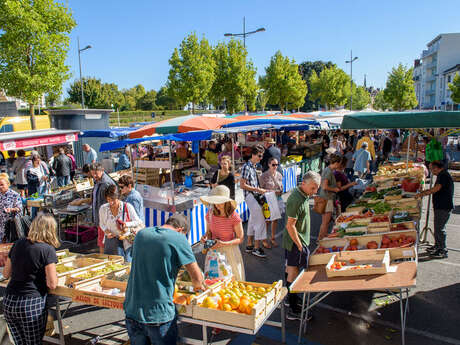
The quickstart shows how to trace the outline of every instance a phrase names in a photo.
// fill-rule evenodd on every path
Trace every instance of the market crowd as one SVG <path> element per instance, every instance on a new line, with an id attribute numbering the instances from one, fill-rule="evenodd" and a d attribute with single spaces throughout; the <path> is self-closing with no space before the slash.
<path id="1" fill-rule="evenodd" d="M 311 237 L 310 224 L 310 201 L 315 199 L 314 209 L 322 213 L 322 223 L 319 232 L 319 240 L 327 235 L 334 217 L 342 211 L 353 201 L 354 191 L 361 180 L 370 179 L 379 166 L 403 148 L 410 146 L 407 135 L 396 131 L 335 131 L 331 135 L 325 132 L 308 133 L 303 136 L 302 141 L 321 144 L 322 174 L 312 171 L 305 172 L 284 203 L 282 197 L 283 192 L 282 159 L 299 140 L 287 132 L 275 136 L 263 136 L 263 145 L 257 145 L 241 150 L 229 140 L 222 142 L 210 141 L 200 155 L 200 165 L 209 171 L 211 192 L 200 200 L 209 208 L 206 217 L 206 231 L 200 242 L 225 256 L 234 277 L 244 281 L 246 276 L 241 247 L 248 253 L 262 259 L 267 257 L 266 250 L 281 245 L 285 252 L 284 278 L 288 288 L 302 269 L 307 267 L 311 247 L 316 239 Z M 91 206 L 93 220 L 98 229 L 98 245 L 102 253 L 120 255 L 132 265 L 124 302 L 127 329 L 132 344 L 164 343 L 175 344 L 177 340 L 177 313 L 172 299 L 177 273 L 182 266 L 188 271 L 195 290 L 204 289 L 204 276 L 196 261 L 187 237 L 190 227 L 185 217 L 174 213 L 163 226 L 145 228 L 143 200 L 131 175 L 123 175 L 116 183 L 97 160 L 97 153 L 88 145 L 83 145 L 84 163 L 82 172 L 93 179 L 94 187 L 90 198 L 77 201 Z M 60 245 L 56 232 L 57 224 L 51 215 L 32 210 L 34 218 L 27 236 L 16 241 L 8 255 L 3 273 L 4 277 L 10 279 L 3 302 L 6 321 L 17 344 L 40 344 L 43 337 L 48 319 L 46 301 L 48 290 L 57 287 L 56 250 Z M 50 162 L 43 162 L 37 151 L 27 157 L 23 151 L 9 153 L 6 174 L 0 174 L 0 233 L 3 237 L 10 218 L 23 212 L 23 197 L 43 194 L 54 176 L 59 186 L 66 186 L 74 177 L 77 169 L 72 152 L 62 147 L 58 149 Z M 433 161 L 429 166 L 433 175 L 437 177 L 434 187 L 419 194 L 418 198 L 433 193 L 435 232 L 435 245 L 430 250 L 431 254 L 447 257 L 445 225 L 453 208 L 453 183 L 443 161 Z M 235 193 L 238 182 L 250 211 L 246 234 L 236 208 Z M 287 301 L 289 306 L 288 319 L 300 319 L 300 301 L 296 295 L 289 293 Z M 280 245 L 276 237 L 278 222 L 284 214 L 286 220 Z M 120 153 L 119 162 L 120 169 L 129 165 L 129 150 Z M 246 159 L 238 174 L 233 169 L 232 159 Z M 178 143 L 175 150 L 179 155 L 188 147 Z M 150 147 L 143 155 L 147 158 L 156 154 Z M 419 141 L 415 136 L 411 143 Z"/>

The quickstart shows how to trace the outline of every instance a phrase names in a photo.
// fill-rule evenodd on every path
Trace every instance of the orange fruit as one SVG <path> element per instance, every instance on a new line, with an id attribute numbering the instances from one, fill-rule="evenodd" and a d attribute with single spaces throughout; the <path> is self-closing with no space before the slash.
<path id="1" fill-rule="evenodd" d="M 229 304 L 231 305 L 232 309 L 237 309 L 239 307 L 240 301 L 238 297 L 232 296 L 229 300 Z"/>
<path id="2" fill-rule="evenodd" d="M 223 310 L 226 311 L 232 311 L 232 306 L 230 304 L 226 303 L 224 304 L 223 305 Z"/>
<path id="3" fill-rule="evenodd" d="M 183 295 L 182 295 L 175 297 L 174 303 L 184 305 L 188 304 L 187 303 L 187 297 Z"/>

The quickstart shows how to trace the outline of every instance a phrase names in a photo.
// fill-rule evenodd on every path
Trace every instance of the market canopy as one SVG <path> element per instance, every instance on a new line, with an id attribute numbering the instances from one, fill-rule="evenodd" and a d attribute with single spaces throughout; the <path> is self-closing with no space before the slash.
<path id="1" fill-rule="evenodd" d="M 251 128 L 254 126 L 259 126 L 264 125 L 268 127 L 278 128 L 298 126 L 304 126 L 303 129 L 308 129 L 312 126 L 320 127 L 321 123 L 317 121 L 309 119 L 295 118 L 290 118 L 287 116 L 277 115 L 279 116 L 275 116 L 259 117 L 258 118 L 241 121 L 236 121 L 222 126 L 222 128 L 243 127 Z"/>
<path id="2" fill-rule="evenodd" d="M 146 136 L 150 136 L 156 133 L 162 134 L 181 133 L 192 131 L 209 130 L 221 128 L 222 125 L 227 124 L 234 121 L 234 120 L 222 117 L 209 117 L 197 115 L 187 115 L 157 122 L 146 126 L 134 131 L 129 134 L 129 138 L 140 138 Z"/>
<path id="3" fill-rule="evenodd" d="M 365 112 L 348 114 L 343 117 L 341 128 L 344 129 L 395 129 L 432 128 L 456 128 L 460 127 L 460 111 L 409 111 L 407 112 Z"/>
<path id="4" fill-rule="evenodd" d="M 185 141 L 191 141 L 210 140 L 212 136 L 213 131 L 209 130 L 204 131 L 199 131 L 184 133 L 178 133 L 167 135 L 159 136 L 161 135 L 139 138 L 122 140 L 104 143 L 102 143 L 99 150 L 100 152 L 116 150 L 117 149 L 122 148 L 128 145 L 139 144 L 137 143 L 159 140 Z"/>
<path id="5" fill-rule="evenodd" d="M 78 139 L 79 130 L 57 130 L 51 127 L 50 129 L 22 131 L 0 134 L 0 151 L 17 150 L 45 146 L 63 144 L 79 140 Z"/>
<path id="6" fill-rule="evenodd" d="M 129 134 L 131 132 L 135 130 L 135 128 L 127 127 L 120 127 L 116 128 L 107 129 L 95 130 L 86 130 L 82 131 L 80 137 L 100 137 L 113 138 L 117 138 L 121 136 L 125 136 Z"/>

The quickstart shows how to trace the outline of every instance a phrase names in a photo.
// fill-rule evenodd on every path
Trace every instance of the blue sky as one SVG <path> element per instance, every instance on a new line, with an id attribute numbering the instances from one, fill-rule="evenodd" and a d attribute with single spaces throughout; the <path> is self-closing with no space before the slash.
<path id="1" fill-rule="evenodd" d="M 78 26 L 71 32 L 71 43 L 67 64 L 71 67 L 72 78 L 64 86 L 64 97 L 70 81 L 79 78 L 77 42 L 79 36 L 81 48 L 89 44 L 94 47 L 82 53 L 83 76 L 93 76 L 103 81 L 116 83 L 120 88 L 128 88 L 141 83 L 145 88 L 157 90 L 166 83 L 169 68 L 168 61 L 174 48 L 178 47 L 183 38 L 191 32 L 196 32 L 199 37 L 203 35 L 214 45 L 226 39 L 223 34 L 227 32 L 242 32 L 242 20 L 246 16 L 246 29 L 251 31 L 263 26 L 267 30 L 247 38 L 246 45 L 259 75 L 264 74 L 271 57 L 277 50 L 299 62 L 311 60 L 330 60 L 349 73 L 349 66 L 344 63 L 349 57 L 351 48 L 359 58 L 353 65 L 353 79 L 359 84 L 363 83 L 364 74 L 368 75 L 366 84 L 381 88 L 385 84 L 387 73 L 400 62 L 410 67 L 425 47 L 427 43 L 440 33 L 460 32 L 460 0 L 429 1 L 387 0 L 378 1 L 348 0 L 315 1 L 305 0 L 253 0 L 209 1 L 99 0 L 67 0 Z"/>

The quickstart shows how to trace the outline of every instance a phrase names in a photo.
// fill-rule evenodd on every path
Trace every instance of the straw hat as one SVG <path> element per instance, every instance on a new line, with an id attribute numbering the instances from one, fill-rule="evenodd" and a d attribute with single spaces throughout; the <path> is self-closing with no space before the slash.
<path id="1" fill-rule="evenodd" d="M 276 144 L 276 141 L 271 137 L 265 137 L 264 140 L 265 143 Z"/>
<path id="2" fill-rule="evenodd" d="M 234 200 L 230 198 L 230 190 L 227 186 L 223 185 L 219 185 L 210 191 L 210 192 L 208 196 L 204 196 L 199 199 L 207 206 L 210 204 L 221 204 L 227 202 L 231 202 L 234 207 L 236 208 L 237 204 Z"/>
<path id="3" fill-rule="evenodd" d="M 332 154 L 336 153 L 337 150 L 334 148 L 330 147 L 331 148 L 327 148 L 325 151 L 327 152 L 325 153 Z"/>

